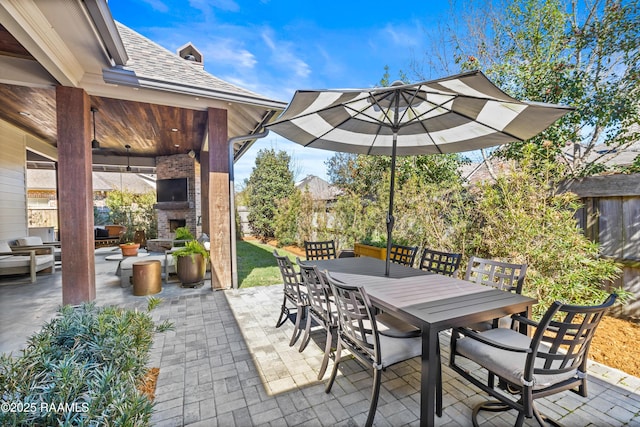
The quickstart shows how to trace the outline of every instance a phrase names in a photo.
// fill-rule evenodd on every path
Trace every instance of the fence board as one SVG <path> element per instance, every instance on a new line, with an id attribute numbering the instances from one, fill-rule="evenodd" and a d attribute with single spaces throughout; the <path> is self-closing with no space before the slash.
<path id="1" fill-rule="evenodd" d="M 640 198 L 634 197 L 624 197 L 622 204 L 623 223 L 622 229 L 624 234 L 623 247 L 623 259 L 628 260 L 640 260 Z"/>
<path id="2" fill-rule="evenodd" d="M 601 247 L 601 253 L 606 256 L 612 257 L 618 259 L 622 259 L 623 253 L 623 231 L 622 198 L 618 197 L 612 198 L 601 198 L 599 201 L 599 240 Z"/>

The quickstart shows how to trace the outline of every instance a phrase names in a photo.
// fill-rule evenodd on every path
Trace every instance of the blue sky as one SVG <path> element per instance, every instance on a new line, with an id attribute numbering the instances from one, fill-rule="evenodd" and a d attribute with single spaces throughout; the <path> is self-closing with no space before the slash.
<path id="1" fill-rule="evenodd" d="M 385 65 L 389 66 L 392 79 L 396 78 L 399 70 L 408 70 L 413 59 L 420 59 L 429 48 L 425 28 L 434 28 L 446 18 L 448 1 L 421 1 L 399 4 L 374 0 L 367 1 L 329 0 L 319 2 L 272 0 L 109 0 L 109 6 L 115 19 L 173 52 L 190 41 L 203 53 L 206 71 L 222 79 L 274 99 L 288 102 L 297 89 L 354 88 L 376 86 L 383 75 Z M 269 137 L 258 141 L 235 165 L 236 184 L 242 183 L 251 173 L 256 155 L 261 148 L 273 148 L 287 151 L 291 156 L 296 180 L 310 174 L 326 178 L 325 161 L 334 153 L 300 146 L 271 133 Z"/>

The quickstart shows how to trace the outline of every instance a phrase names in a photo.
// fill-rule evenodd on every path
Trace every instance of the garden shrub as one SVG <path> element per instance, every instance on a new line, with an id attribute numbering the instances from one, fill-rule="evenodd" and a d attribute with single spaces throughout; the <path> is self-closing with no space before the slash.
<path id="1" fill-rule="evenodd" d="M 108 306 L 99 308 L 93 303 L 86 303 L 77 307 L 65 306 L 60 309 L 57 317 L 45 324 L 41 331 L 30 337 L 21 356 L 13 357 L 9 354 L 0 354 L 0 402 L 3 407 L 0 413 L 0 425 L 27 426 L 50 426 L 57 425 L 80 426 L 88 425 L 131 426 L 148 426 L 153 403 L 136 388 L 147 371 L 148 354 L 152 345 L 154 333 L 164 331 L 172 327 L 168 322 L 156 326 L 148 313 Z M 148 311 L 157 305 L 160 299 L 150 297 Z"/>

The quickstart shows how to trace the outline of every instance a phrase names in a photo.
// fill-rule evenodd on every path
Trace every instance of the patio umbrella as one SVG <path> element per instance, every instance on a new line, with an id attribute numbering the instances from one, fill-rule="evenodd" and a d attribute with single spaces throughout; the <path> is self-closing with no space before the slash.
<path id="1" fill-rule="evenodd" d="M 350 153 L 391 156 L 391 174 L 389 206 L 387 218 L 387 248 L 386 271 L 388 276 L 392 231 L 394 223 L 393 211 L 396 156 L 464 152 L 529 139 L 544 130 L 572 109 L 564 106 L 518 101 L 497 88 L 480 70 L 439 79 L 413 84 L 394 83 L 389 87 L 362 89 L 324 90 L 298 90 L 282 115 L 267 127 L 287 139 L 307 147 Z"/>

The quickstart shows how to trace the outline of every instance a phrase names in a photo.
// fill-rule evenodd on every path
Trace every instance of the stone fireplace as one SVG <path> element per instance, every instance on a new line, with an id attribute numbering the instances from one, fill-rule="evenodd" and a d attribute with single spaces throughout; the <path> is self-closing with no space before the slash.
<path id="1" fill-rule="evenodd" d="M 200 164 L 185 153 L 180 155 L 164 156 L 156 158 L 156 167 L 157 179 L 187 178 L 187 187 L 188 201 L 182 201 L 160 202 L 155 205 L 158 215 L 158 240 L 173 240 L 175 236 L 175 228 L 186 226 L 197 238 L 202 232 L 202 228 L 197 220 L 201 214 Z"/>

